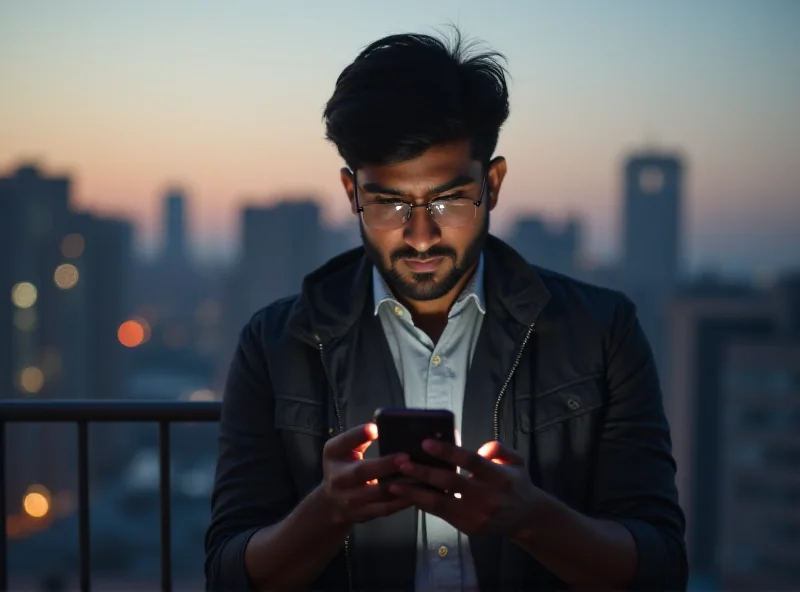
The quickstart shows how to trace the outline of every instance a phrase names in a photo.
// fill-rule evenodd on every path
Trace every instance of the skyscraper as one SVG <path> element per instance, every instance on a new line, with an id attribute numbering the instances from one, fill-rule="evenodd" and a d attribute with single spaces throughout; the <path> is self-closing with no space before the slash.
<path id="1" fill-rule="evenodd" d="M 752 343 L 767 338 L 774 333 L 777 325 L 776 308 L 765 294 L 737 286 L 698 286 L 682 291 L 672 304 L 669 328 L 669 353 L 671 372 L 665 376 L 666 394 L 666 409 L 672 428 L 673 453 L 677 464 L 677 485 L 687 521 L 686 538 L 691 569 L 695 575 L 714 573 L 719 536 L 720 520 L 728 519 L 719 513 L 721 494 L 721 466 L 730 444 L 724 438 L 727 405 L 724 371 L 727 362 L 728 348 L 732 343 Z"/>
<path id="2" fill-rule="evenodd" d="M 644 152 L 631 155 L 624 166 L 624 219 L 623 272 L 629 287 L 642 288 L 660 293 L 671 293 L 680 279 L 681 261 L 683 190 L 684 165 L 677 155 Z"/>
<path id="3" fill-rule="evenodd" d="M 188 239 L 186 227 L 186 198 L 184 193 L 177 189 L 171 189 L 163 199 L 163 245 L 162 258 L 169 262 L 181 262 L 185 260 L 188 251 L 187 247 Z"/>
<path id="4" fill-rule="evenodd" d="M 117 327 L 124 317 L 126 282 L 129 265 L 131 226 L 124 222 L 111 222 L 74 211 L 71 205 L 71 181 L 69 177 L 49 176 L 33 166 L 22 166 L 7 177 L 0 178 L 0 325 L 0 396 L 50 399 L 111 397 L 120 395 L 125 384 L 122 346 L 115 340 Z M 74 442 L 74 427 L 66 425 L 21 424 L 9 426 L 10 476 L 8 491 L 11 510 L 15 511 L 25 487 L 33 483 L 43 484 L 53 492 L 69 490 L 74 484 L 74 470 L 67 443 Z M 111 446 L 105 446 L 103 452 L 111 452 Z"/>
<path id="5" fill-rule="evenodd" d="M 637 306 L 642 326 L 651 343 L 655 358 L 663 375 L 668 374 L 671 361 L 666 352 L 667 306 L 679 284 L 682 268 L 682 214 L 684 194 L 684 164 L 678 155 L 645 151 L 629 155 L 623 170 L 623 255 L 620 273 L 623 288 Z"/>
<path id="6" fill-rule="evenodd" d="M 528 262 L 566 275 L 577 276 L 578 272 L 577 266 L 580 251 L 581 229 L 580 222 L 576 219 L 570 219 L 560 228 L 554 228 L 548 225 L 543 218 L 536 216 L 527 216 L 517 220 L 507 239 L 510 245 L 518 251 Z"/>

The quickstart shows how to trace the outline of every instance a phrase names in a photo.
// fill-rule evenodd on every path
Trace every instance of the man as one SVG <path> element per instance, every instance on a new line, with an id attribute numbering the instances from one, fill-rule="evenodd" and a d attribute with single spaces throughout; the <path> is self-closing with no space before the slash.
<path id="1" fill-rule="evenodd" d="M 222 409 L 219 458 L 207 541 L 206 577 L 210 589 L 414 590 L 683 589 L 688 584 L 683 519 L 674 482 L 675 465 L 653 357 L 629 299 L 532 266 L 487 230 L 508 165 L 502 157 L 493 157 L 500 129 L 508 115 L 508 95 L 501 55 L 471 51 L 457 36 L 452 46 L 425 35 L 396 35 L 372 43 L 342 72 L 325 110 L 327 133 L 347 165 L 340 177 L 354 213 L 360 216 L 363 247 L 336 257 L 305 279 L 300 295 L 268 305 L 245 326 L 231 366 Z M 429 452 L 464 469 L 456 474 L 412 465 L 404 456 L 378 457 L 373 412 L 383 406 L 448 408 L 454 412 L 462 445 L 430 447 Z M 442 490 L 461 492 L 459 497 L 412 485 L 384 487 L 376 481 L 398 470 Z"/>

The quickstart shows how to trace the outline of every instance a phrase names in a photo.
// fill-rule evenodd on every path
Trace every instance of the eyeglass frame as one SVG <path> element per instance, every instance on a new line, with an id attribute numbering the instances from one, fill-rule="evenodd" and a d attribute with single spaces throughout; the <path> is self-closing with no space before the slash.
<path id="1" fill-rule="evenodd" d="M 407 202 L 402 200 L 397 200 L 407 207 L 407 212 L 402 223 L 396 229 L 403 228 L 411 218 L 415 208 L 424 207 L 433 221 L 441 228 L 461 228 L 467 225 L 457 226 L 441 226 L 434 215 L 431 207 L 440 199 L 445 198 L 436 198 L 425 203 L 417 204 Z M 483 202 L 488 183 L 488 166 L 484 166 L 484 172 L 478 199 L 474 201 L 464 197 L 456 198 L 459 199 L 468 199 L 475 207 L 473 220 L 476 216 L 477 210 Z M 359 189 L 357 175 L 353 170 L 353 185 L 354 197 L 356 204 L 356 212 L 364 222 L 364 205 L 359 204 Z"/>

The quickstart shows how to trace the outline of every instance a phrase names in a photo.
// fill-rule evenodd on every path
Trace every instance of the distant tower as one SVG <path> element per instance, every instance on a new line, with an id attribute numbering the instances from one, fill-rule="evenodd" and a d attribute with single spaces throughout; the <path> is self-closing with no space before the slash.
<path id="1" fill-rule="evenodd" d="M 628 285 L 651 290 L 663 294 L 672 292 L 680 278 L 682 254 L 681 250 L 684 165 L 680 157 L 648 151 L 631 155 L 626 162 L 624 170 L 624 224 L 623 271 Z"/>
<path id="2" fill-rule="evenodd" d="M 162 259 L 169 261 L 182 261 L 186 259 L 187 251 L 187 237 L 185 215 L 186 196 L 181 190 L 170 190 L 166 195 L 163 202 L 163 245 Z"/>

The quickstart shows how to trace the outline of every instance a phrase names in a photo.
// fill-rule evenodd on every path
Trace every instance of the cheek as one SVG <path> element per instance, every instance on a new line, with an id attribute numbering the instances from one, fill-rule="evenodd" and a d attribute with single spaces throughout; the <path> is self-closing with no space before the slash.
<path id="1" fill-rule="evenodd" d="M 459 256 L 463 255 L 468 246 L 474 241 L 477 236 L 477 227 L 464 227 L 456 229 L 450 229 L 449 232 L 443 232 L 441 244 L 453 249 Z"/>
<path id="2" fill-rule="evenodd" d="M 393 236 L 395 233 L 380 232 L 374 233 L 366 231 L 364 237 L 369 243 L 374 250 L 381 254 L 384 259 L 388 259 L 388 258 L 392 251 L 402 246 L 402 234 L 398 237 Z"/>

